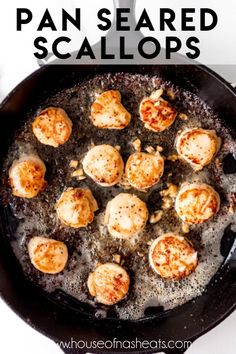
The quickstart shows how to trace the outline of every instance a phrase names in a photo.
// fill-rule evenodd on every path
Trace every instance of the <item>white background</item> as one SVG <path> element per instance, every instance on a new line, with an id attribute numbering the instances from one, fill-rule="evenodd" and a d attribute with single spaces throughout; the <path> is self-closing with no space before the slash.
<path id="1" fill-rule="evenodd" d="M 9 91 L 14 88 L 17 83 L 37 68 L 36 61 L 30 53 L 32 49 L 29 44 L 29 41 L 33 34 L 29 31 L 25 36 L 21 36 L 18 42 L 14 36 L 14 31 L 7 34 L 3 24 L 7 22 L 7 27 L 14 25 L 11 18 L 4 16 L 4 12 L 17 6 L 27 6 L 28 1 L 11 0 L 0 5 L 0 45 L 1 50 L 0 61 L 0 102 Z M 0 300 L 0 353 L 7 354 L 33 354 L 58 354 L 62 352 L 55 344 L 28 326 L 20 319 Z M 235 354 L 236 342 L 236 337 L 235 333 L 236 325 L 236 311 L 222 323 L 214 329 L 196 341 L 193 345 L 187 352 L 189 354 L 220 354 L 224 353 L 231 354 Z M 236 82 L 236 66 L 222 66 L 215 69 L 230 82 Z M 90 31 L 90 35 L 94 44 L 97 39 L 97 34 Z M 216 43 L 219 38 L 217 33 L 212 39 L 212 43 Z M 109 0 L 102 0 L 103 6 L 111 5 Z M 61 1 L 51 1 L 50 4 L 58 5 Z M 100 0 L 96 2 L 96 8 L 102 4 Z M 68 5 L 77 1 L 68 1 Z M 34 6 L 31 1 L 31 7 Z M 78 0 L 77 4 L 82 2 Z M 4 5 L 4 11 L 1 9 Z M 84 30 L 89 30 L 89 27 Z"/>
<path id="2" fill-rule="evenodd" d="M 0 62 L 6 59 L 19 65 L 27 58 L 32 60 L 34 57 L 33 53 L 37 51 L 34 46 L 34 39 L 39 36 L 44 36 L 48 39 L 47 49 L 51 52 L 51 46 L 53 41 L 60 36 L 67 36 L 71 38 L 71 44 L 65 43 L 59 46 L 61 51 L 76 50 L 81 44 L 86 35 L 91 45 L 97 42 L 101 36 L 105 36 L 105 32 L 99 30 L 97 26 L 99 22 L 97 15 L 98 10 L 104 7 L 111 10 L 110 20 L 114 15 L 113 0 L 42 0 L 38 1 L 26 0 L 8 0 L 0 2 L 0 47 L 1 51 Z M 198 60 L 205 64 L 227 65 L 236 63 L 236 42 L 234 36 L 236 32 L 236 4 L 235 0 L 226 0 L 225 3 L 219 0 L 136 0 L 136 19 L 138 19 L 144 8 L 146 9 L 155 29 L 154 33 L 144 28 L 143 33 L 148 36 L 153 36 L 157 38 L 163 47 L 165 45 L 165 36 L 175 36 L 181 38 L 182 42 L 182 46 L 180 53 L 185 54 L 188 50 L 185 44 L 186 39 L 191 36 L 196 36 L 200 41 L 199 47 L 202 52 Z M 199 9 L 206 7 L 213 9 L 218 14 L 218 24 L 212 31 L 200 31 L 199 26 L 200 22 Z M 169 7 L 175 11 L 176 17 L 174 24 L 176 31 L 167 30 L 164 32 L 159 31 L 159 7 Z M 68 33 L 61 30 L 62 16 L 62 7 L 74 17 L 75 12 L 74 7 L 81 7 L 81 31 L 78 31 L 74 26 L 70 25 Z M 181 32 L 181 7 L 186 8 L 196 8 L 195 14 L 192 15 L 193 19 L 193 24 L 197 30 L 191 31 Z M 16 31 L 16 8 L 25 8 L 29 8 L 33 14 L 33 19 L 29 24 L 23 25 L 22 31 Z M 43 29 L 43 31 L 37 31 L 38 26 L 47 7 L 49 10 L 57 31 L 53 31 L 49 28 Z M 26 46 L 22 47 L 22 42 L 26 43 Z M 131 2 L 134 0 L 127 0 Z"/>

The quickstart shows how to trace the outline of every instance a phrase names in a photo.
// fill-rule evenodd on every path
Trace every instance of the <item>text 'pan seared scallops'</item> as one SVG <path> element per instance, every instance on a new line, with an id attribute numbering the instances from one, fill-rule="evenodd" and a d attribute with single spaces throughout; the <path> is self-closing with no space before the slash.
<path id="1" fill-rule="evenodd" d="M 151 154 L 142 152 L 136 152 L 130 156 L 126 164 L 125 174 L 130 185 L 139 190 L 144 190 L 149 188 L 158 183 L 163 173 L 164 169 L 164 161 L 159 152 L 155 152 L 155 154 Z"/>
<path id="2" fill-rule="evenodd" d="M 171 106 L 169 102 L 163 99 L 161 96 L 164 90 L 160 89 L 152 93 L 151 97 L 146 97 L 141 101 L 139 109 L 140 117 L 144 124 L 146 128 L 155 132 L 161 132 L 170 127 L 174 122 L 176 118 L 177 114 L 175 108 Z"/>
<path id="3" fill-rule="evenodd" d="M 105 224 L 107 225 L 109 233 L 114 237 L 121 238 L 130 238 L 133 236 L 135 236 L 143 230 L 145 226 L 148 219 L 148 211 L 145 202 L 144 202 L 136 196 L 131 194 L 125 193 L 121 193 L 107 203 L 105 218 Z"/>
<path id="4" fill-rule="evenodd" d="M 33 133 L 36 137 L 40 143 L 54 147 L 58 147 L 68 141 L 72 132 L 72 123 L 66 112 L 63 109 L 54 107 L 48 107 L 41 111 L 32 124 Z"/>
<path id="5" fill-rule="evenodd" d="M 198 128 L 194 128 L 192 129 L 187 129 L 177 135 L 176 142 L 176 147 L 177 151 L 181 158 L 187 162 L 196 170 L 201 170 L 205 166 L 209 164 L 216 155 L 220 147 L 221 143 L 221 139 L 217 136 L 215 131 Z"/>
<path id="6" fill-rule="evenodd" d="M 175 203 L 175 209 L 178 215 L 185 223 L 190 224 L 200 224 L 214 216 L 219 210 L 220 206 L 220 198 L 218 193 L 210 186 L 206 184 L 202 183 L 192 183 L 183 185 L 178 194 Z"/>
<path id="7" fill-rule="evenodd" d="M 44 273 L 51 274 L 56 274 L 60 272 L 65 268 L 68 258 L 68 253 L 67 246 L 62 242 L 52 239 L 44 237 L 36 236 L 31 238 L 28 244 L 28 250 L 30 259 L 35 268 Z"/>
<path id="8" fill-rule="evenodd" d="M 117 149 L 109 145 L 103 145 L 95 146 L 89 150 L 85 157 L 83 161 L 83 168 L 85 173 L 97 183 L 102 186 L 107 187 L 117 184 L 120 180 L 123 174 L 124 168 L 124 164 L 121 156 Z"/>
<path id="9" fill-rule="evenodd" d="M 115 90 L 112 90 L 104 92 L 98 96 L 94 102 L 91 107 L 91 119 L 94 125 L 99 128 L 108 129 L 123 129 L 129 124 L 131 119 L 131 115 L 121 103 L 121 95 L 119 91 Z"/>
<path id="10" fill-rule="evenodd" d="M 95 297 L 96 301 L 105 305 L 113 305 L 122 300 L 127 294 L 129 289 L 130 281 L 129 275 L 127 273 L 122 267 L 116 264 L 112 263 L 105 263 L 97 267 L 94 272 L 90 273 L 87 283 L 89 291 L 91 296 Z"/>
<path id="11" fill-rule="evenodd" d="M 12 194 L 18 197 L 27 198 L 31 198 L 36 197 L 39 193 L 43 191 L 47 184 L 44 178 L 45 176 L 46 168 L 44 163 L 37 155 L 31 154 L 24 154 L 17 160 L 15 160 L 9 170 L 9 182 L 12 189 Z"/>
<path id="12" fill-rule="evenodd" d="M 180 279 L 189 275 L 194 271 L 197 266 L 198 260 L 197 252 L 194 249 L 190 244 L 184 237 L 170 233 L 161 236 L 154 240 L 150 248 L 149 255 L 149 262 L 153 270 L 159 275 L 164 278 L 175 279 Z"/>
<path id="13" fill-rule="evenodd" d="M 97 202 L 89 189 L 73 188 L 69 188 L 63 192 L 56 205 L 57 216 L 63 225 L 75 228 L 79 228 L 84 227 L 93 222 L 94 217 L 94 213 L 98 208 Z"/>

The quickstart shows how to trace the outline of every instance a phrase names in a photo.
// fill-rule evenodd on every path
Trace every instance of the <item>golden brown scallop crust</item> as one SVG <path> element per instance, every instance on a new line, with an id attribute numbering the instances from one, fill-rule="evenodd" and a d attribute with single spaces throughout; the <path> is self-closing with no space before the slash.
<path id="1" fill-rule="evenodd" d="M 86 174 L 90 177 L 97 183 L 105 187 L 111 186 L 119 182 L 123 174 L 124 168 L 124 164 L 121 156 L 119 152 L 113 147 L 109 145 L 103 144 L 105 145 L 100 145 L 96 146 L 89 150 L 85 157 L 83 161 L 83 168 Z"/>
<path id="2" fill-rule="evenodd" d="M 217 153 L 220 147 L 221 139 L 217 137 L 215 131 L 211 131 L 200 128 L 189 129 L 185 130 L 177 136 L 176 142 L 176 146 L 178 153 L 181 157 L 192 165 L 195 170 L 201 170 L 205 166 L 209 164 Z"/>
<path id="3" fill-rule="evenodd" d="M 95 297 L 97 302 L 107 305 L 113 305 L 120 301 L 125 297 L 129 290 L 130 280 L 129 276 L 125 270 L 120 266 L 116 264 L 112 263 L 105 263 L 97 267 L 94 272 L 90 273 L 87 284 L 90 294 Z"/>
<path id="4" fill-rule="evenodd" d="M 121 102 L 121 96 L 119 91 L 115 90 L 111 90 L 104 92 L 98 96 L 94 102 L 91 107 L 91 119 L 94 125 L 99 128 L 108 129 L 123 129 L 130 123 L 131 117 L 130 113 L 124 107 Z"/>
<path id="5" fill-rule="evenodd" d="M 108 230 L 110 234 L 114 237 L 128 239 L 136 235 L 141 232 L 144 228 L 148 219 L 148 210 L 145 203 L 135 195 L 130 194 L 126 193 L 120 193 L 107 204 L 105 215 L 105 224 L 107 224 Z"/>
<path id="6" fill-rule="evenodd" d="M 175 108 L 171 106 L 169 102 L 161 98 L 155 100 L 150 97 L 145 98 L 141 101 L 139 111 L 141 120 L 144 122 L 146 128 L 155 132 L 162 132 L 173 124 L 177 115 Z"/>
<path id="7" fill-rule="evenodd" d="M 62 271 L 67 263 L 68 257 L 68 253 L 67 246 L 62 242 L 56 240 L 43 237 L 34 237 L 29 241 L 28 248 L 29 254 L 31 261 L 35 268 L 44 273 L 51 274 L 56 274 Z"/>
<path id="8" fill-rule="evenodd" d="M 183 236 L 175 235 L 170 233 L 161 236 L 155 240 L 151 246 L 149 254 L 149 258 L 150 264 L 154 271 L 164 278 L 174 279 L 178 280 L 191 274 L 195 269 L 197 265 L 198 261 L 197 257 L 197 253 L 187 240 Z"/>
<path id="9" fill-rule="evenodd" d="M 30 154 L 28 158 L 26 154 L 25 157 L 19 159 L 14 161 L 9 171 L 9 183 L 12 189 L 12 194 L 18 197 L 27 198 L 34 198 L 45 189 L 47 183 L 44 178 L 45 176 L 46 168 L 42 160 L 35 156 L 31 156 Z"/>
<path id="10" fill-rule="evenodd" d="M 89 189 L 75 188 L 69 188 L 63 192 L 61 196 L 57 202 L 56 207 L 58 217 L 62 224 L 68 226 L 76 228 L 85 227 L 89 224 L 93 222 L 94 217 L 94 213 L 98 208 L 97 202 Z"/>
<path id="11" fill-rule="evenodd" d="M 72 132 L 72 123 L 66 112 L 63 109 L 54 107 L 48 107 L 41 111 L 32 124 L 33 133 L 39 141 L 43 144 L 55 147 L 58 147 L 68 141 Z"/>
<path id="12" fill-rule="evenodd" d="M 208 220 L 212 217 L 218 212 L 220 205 L 220 198 L 217 192 L 210 186 L 206 184 L 198 183 L 200 184 L 195 183 L 186 185 L 181 188 L 177 196 L 175 204 L 175 208 L 178 215 L 183 221 L 189 224 L 198 224 Z"/>
<path id="13" fill-rule="evenodd" d="M 163 173 L 164 169 L 164 161 L 160 154 L 157 152 L 154 154 L 150 154 L 142 152 L 136 152 L 130 156 L 127 162 L 125 170 L 125 174 L 127 178 L 129 183 L 134 187 L 141 190 L 149 188 L 158 183 Z"/>

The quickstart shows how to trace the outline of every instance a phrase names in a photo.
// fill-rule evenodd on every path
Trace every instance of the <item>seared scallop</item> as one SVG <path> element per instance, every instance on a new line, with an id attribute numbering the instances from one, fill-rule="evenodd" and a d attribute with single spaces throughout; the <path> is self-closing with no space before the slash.
<path id="1" fill-rule="evenodd" d="M 30 259 L 35 268 L 44 273 L 51 274 L 56 274 L 60 272 L 65 268 L 68 258 L 68 252 L 67 247 L 64 243 L 50 238 L 42 237 L 34 236 L 36 237 L 31 238 L 28 244 L 28 250 Z"/>
<path id="2" fill-rule="evenodd" d="M 54 107 L 48 107 L 41 111 L 32 124 L 33 133 L 39 141 L 40 143 L 51 146 L 57 147 L 67 142 L 70 137 L 72 130 L 72 123 L 66 112 L 63 109 Z"/>
<path id="3" fill-rule="evenodd" d="M 125 170 L 125 174 L 127 178 L 130 185 L 140 190 L 149 188 L 158 183 L 163 173 L 164 169 L 164 161 L 159 152 L 152 154 L 141 152 L 136 152 L 130 156 L 127 162 Z"/>
<path id="4" fill-rule="evenodd" d="M 110 129 L 122 129 L 126 127 L 130 123 L 131 117 L 130 113 L 124 107 L 121 102 L 121 96 L 119 91 L 115 90 L 112 90 L 104 92 L 98 96 L 94 102 L 91 107 L 91 119 L 94 125 L 99 128 Z"/>
<path id="5" fill-rule="evenodd" d="M 180 279 L 187 276 L 194 271 L 196 267 L 198 262 L 198 258 L 197 253 L 187 240 L 184 237 L 170 233 L 162 235 L 162 236 L 155 239 L 150 248 L 149 255 L 149 261 L 151 266 L 153 270 L 163 278 L 176 279 Z"/>
<path id="6" fill-rule="evenodd" d="M 85 157 L 83 161 L 83 168 L 86 174 L 92 178 L 95 182 L 102 186 L 106 187 L 114 185 L 118 183 L 123 175 L 124 165 L 122 158 L 119 152 L 113 147 L 109 145 L 102 145 L 96 146 L 89 150 Z"/>
<path id="7" fill-rule="evenodd" d="M 173 124 L 177 115 L 175 108 L 171 106 L 169 102 L 165 100 L 157 95 L 153 94 L 149 97 L 146 97 L 141 101 L 139 109 L 140 117 L 144 124 L 146 128 L 155 132 L 162 132 Z"/>
<path id="8" fill-rule="evenodd" d="M 196 170 L 200 170 L 211 162 L 213 158 L 217 153 L 219 149 L 221 143 L 221 139 L 217 137 L 216 132 L 212 130 L 207 130 L 199 128 L 194 128 L 192 129 L 187 129 L 182 132 L 177 136 L 176 143 L 176 148 L 179 155 L 186 161 L 191 164 L 192 167 Z"/>
<path id="9" fill-rule="evenodd" d="M 200 224 L 214 216 L 218 211 L 220 207 L 220 198 L 218 193 L 210 186 L 206 184 L 200 183 L 194 183 L 190 184 L 187 184 L 182 187 L 178 193 L 175 204 L 175 208 L 178 215 L 185 223 L 190 224 Z"/>
<path id="10" fill-rule="evenodd" d="M 63 192 L 61 196 L 57 202 L 56 207 L 58 217 L 62 224 L 75 228 L 85 227 L 93 221 L 94 217 L 94 213 L 98 208 L 97 202 L 89 189 L 73 188 L 69 188 Z"/>
<path id="11" fill-rule="evenodd" d="M 24 154 L 17 160 L 15 160 L 9 170 L 9 182 L 12 189 L 12 194 L 18 197 L 27 198 L 32 198 L 36 196 L 43 191 L 47 183 L 44 178 L 45 176 L 46 168 L 44 163 L 37 155 L 31 154 Z"/>
<path id="12" fill-rule="evenodd" d="M 106 263 L 97 267 L 94 272 L 90 273 L 87 284 L 91 296 L 95 297 L 97 302 L 106 305 L 113 305 L 120 301 L 125 297 L 129 290 L 130 280 L 129 276 L 125 270 L 120 266 L 116 264 L 112 263 Z"/>
<path id="13" fill-rule="evenodd" d="M 144 228 L 146 224 L 148 217 L 148 211 L 145 202 L 144 202 L 136 196 L 131 194 L 125 193 L 120 193 L 107 204 L 105 216 L 105 224 L 107 224 L 108 230 L 111 235 L 118 238 L 129 238 L 136 235 L 141 232 Z"/>

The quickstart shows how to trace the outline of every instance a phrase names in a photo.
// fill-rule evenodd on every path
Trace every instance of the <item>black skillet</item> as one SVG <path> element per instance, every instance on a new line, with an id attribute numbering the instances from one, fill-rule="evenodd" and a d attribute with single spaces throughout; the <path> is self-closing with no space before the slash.
<path id="1" fill-rule="evenodd" d="M 14 219 L 10 224 L 7 213 L 7 207 L 0 206 L 0 295 L 13 310 L 30 325 L 56 342 L 67 341 L 72 337 L 76 341 L 111 340 L 116 339 L 122 341 L 128 340 L 169 341 L 181 341 L 188 340 L 193 341 L 219 323 L 231 313 L 236 307 L 236 249 L 235 235 L 228 226 L 222 239 L 221 252 L 225 260 L 221 267 L 202 295 L 175 309 L 158 315 L 154 314 L 138 321 L 123 321 L 116 319 L 95 319 L 86 307 L 63 295 L 60 303 L 54 301 L 47 295 L 26 280 L 9 244 L 9 239 L 14 227 Z M 43 95 L 51 96 L 54 92 L 71 86 L 92 74 L 107 72 L 125 72 L 157 75 L 172 83 L 197 94 L 200 98 L 207 102 L 224 120 L 224 124 L 232 128 L 232 133 L 236 140 L 236 94 L 231 86 L 224 80 L 209 69 L 201 65 L 141 66 L 90 66 L 46 65 L 28 77 L 11 92 L 2 103 L 0 107 L 1 128 L 0 133 L 0 140 L 1 148 L 0 157 L 1 165 L 14 132 L 21 125 L 26 113 L 33 107 L 39 106 Z M 63 349 L 65 353 L 101 353 L 105 352 L 122 353 L 128 352 L 139 353 L 155 353 L 156 349 L 141 350 L 135 349 L 90 350 L 85 349 L 77 350 Z M 225 173 L 235 172 L 235 162 L 232 156 L 227 157 L 224 168 Z M 164 353 L 184 353 L 184 349 L 163 349 Z"/>

